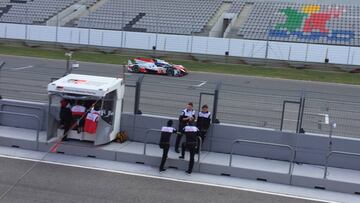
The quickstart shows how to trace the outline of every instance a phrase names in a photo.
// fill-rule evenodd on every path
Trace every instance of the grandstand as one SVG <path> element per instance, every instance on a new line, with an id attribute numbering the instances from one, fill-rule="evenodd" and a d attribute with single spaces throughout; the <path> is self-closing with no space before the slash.
<path id="1" fill-rule="evenodd" d="M 165 33 L 178 34 L 190 34 L 193 32 L 200 32 L 220 6 L 222 2 L 221 0 L 200 1 L 186 0 L 185 1 L 169 0 L 164 1 L 160 0 L 153 1 L 143 0 L 108 0 L 105 4 L 94 12 L 87 16 L 80 18 L 78 27 L 95 28 L 118 30 Z"/>
<path id="2" fill-rule="evenodd" d="M 238 35 L 248 39 L 258 39 L 265 40 L 269 37 L 271 40 L 284 41 L 318 43 L 341 44 L 359 44 L 357 31 L 360 30 L 360 21 L 358 17 L 360 12 L 360 7 L 353 5 L 306 4 L 288 3 L 259 2 L 255 3 L 254 8 L 251 13 L 244 26 L 239 29 Z"/>
<path id="3" fill-rule="evenodd" d="M 300 2 L 289 0 L 260 1 L 254 0 L 249 1 L 239 0 L 232 0 L 228 1 L 222 0 L 186 0 L 182 1 L 172 0 L 63 0 L 56 1 L 37 0 L 0 0 L 0 22 L 26 24 L 63 25 L 85 28 L 141 32 L 186 35 L 195 35 L 258 40 L 265 40 L 322 44 L 347 45 L 359 45 L 359 39 L 360 21 L 358 17 L 360 13 L 360 5 L 355 1 L 349 1 L 344 3 L 340 1 L 315 1 L 309 0 Z M 62 21 L 66 18 L 65 23 L 48 23 L 56 21 Z M 80 9 L 73 5 L 83 5 L 85 9 Z M 68 15 L 75 12 L 77 15 Z"/>
<path id="4" fill-rule="evenodd" d="M 2 10 L 2 13 L 0 13 L 0 21 L 3 22 L 11 23 L 34 24 L 43 24 L 50 18 L 60 12 L 64 9 L 75 3 L 75 0 L 59 0 L 55 1 L 41 0 L 6 0 L 0 2 L 0 10 Z"/>

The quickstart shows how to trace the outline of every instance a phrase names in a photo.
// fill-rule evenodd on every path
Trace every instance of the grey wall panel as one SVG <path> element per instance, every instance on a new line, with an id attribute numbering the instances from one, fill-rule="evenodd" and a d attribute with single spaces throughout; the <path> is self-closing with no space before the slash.
<path id="1" fill-rule="evenodd" d="M 0 100 L 0 111 L 7 111 L 11 112 L 28 114 L 35 115 L 39 117 L 41 122 L 41 130 L 47 129 L 46 128 L 46 105 L 41 103 L 37 103 L 20 101 L 9 100 L 3 99 L 4 100 Z M 16 115 L 0 114 L 0 124 L 4 126 L 15 127 L 30 129 L 36 129 L 37 127 L 37 121 L 32 118 L 20 116 Z"/>
<path id="2" fill-rule="evenodd" d="M 360 156 L 344 155 L 334 154 L 330 157 L 329 158 L 329 163 L 328 161 L 329 166 L 337 167 L 342 168 L 347 168 L 360 170 Z M 360 144 L 359 140 L 349 138 L 335 137 L 332 140 L 332 144 L 331 149 L 335 151 L 342 151 L 360 154 Z"/>
<path id="3" fill-rule="evenodd" d="M 351 169 L 360 170 L 360 157 L 356 156 L 343 155 L 339 154 L 333 154 L 330 158 L 329 156 L 328 164 L 329 166 L 334 167 L 340 168 Z"/>
<path id="4" fill-rule="evenodd" d="M 333 137 L 332 142 L 332 150 L 339 151 L 347 151 L 355 153 L 360 153 L 360 143 L 358 139 L 347 138 L 341 137 Z"/>
<path id="5" fill-rule="evenodd" d="M 320 178 L 316 178 L 310 177 L 299 176 L 293 175 L 292 178 L 292 185 L 293 185 L 310 188 L 325 188 L 326 190 L 325 180 L 324 180 Z"/>
<path id="6" fill-rule="evenodd" d="M 313 164 L 316 165 L 324 165 L 327 152 L 327 151 L 320 150 L 316 150 L 306 149 L 298 147 L 296 151 L 296 156 L 295 161 L 299 163 Z"/>
<path id="7" fill-rule="evenodd" d="M 360 193 L 360 185 L 355 183 L 339 182 L 341 181 L 326 180 L 325 183 L 326 189 L 329 190 L 347 193 L 351 193 L 359 195 Z"/>
<path id="8" fill-rule="evenodd" d="M 323 165 L 325 164 L 326 154 L 328 153 L 329 147 L 329 141 L 328 137 L 324 136 L 309 135 L 299 134 L 296 147 L 297 148 L 296 157 L 296 161 L 301 163 L 305 163 L 319 165 Z"/>

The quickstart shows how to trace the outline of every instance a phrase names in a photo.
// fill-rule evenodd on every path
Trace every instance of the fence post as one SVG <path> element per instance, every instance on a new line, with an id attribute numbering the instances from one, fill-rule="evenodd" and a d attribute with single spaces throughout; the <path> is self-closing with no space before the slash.
<path id="1" fill-rule="evenodd" d="M 304 113 L 305 105 L 306 98 L 305 95 L 305 91 L 303 88 L 302 90 L 300 102 L 300 108 L 301 106 L 299 121 L 299 128 L 298 126 L 299 132 L 302 127 Z"/>
<path id="2" fill-rule="evenodd" d="M 102 31 L 101 40 L 101 46 L 103 46 L 104 42 L 104 31 Z"/>
<path id="3" fill-rule="evenodd" d="M 351 47 L 349 46 L 348 50 L 347 59 L 347 64 L 349 64 L 350 60 L 351 51 Z"/>
<path id="4" fill-rule="evenodd" d="M 289 46 L 288 60 L 289 62 L 291 58 L 292 46 Z"/>
<path id="5" fill-rule="evenodd" d="M 265 58 L 266 59 L 268 59 L 269 49 L 269 42 L 271 27 L 272 22 L 270 19 L 268 26 L 268 30 L 266 42 Z"/>
<path id="6" fill-rule="evenodd" d="M 144 77 L 144 75 L 140 75 L 140 76 L 137 81 L 136 83 L 135 90 L 135 97 L 134 110 L 134 114 L 141 114 L 141 111 L 139 110 L 140 98 L 141 87 L 142 81 Z"/>
<path id="7" fill-rule="evenodd" d="M 212 123 L 219 123 L 219 119 L 218 121 L 217 117 L 218 101 L 219 97 L 219 93 L 221 86 L 222 83 L 220 82 L 218 82 L 215 89 L 214 94 L 213 109 L 212 119 Z"/>
<path id="8" fill-rule="evenodd" d="M 255 46 L 254 42 L 252 45 L 251 56 L 252 57 L 254 57 Z"/>

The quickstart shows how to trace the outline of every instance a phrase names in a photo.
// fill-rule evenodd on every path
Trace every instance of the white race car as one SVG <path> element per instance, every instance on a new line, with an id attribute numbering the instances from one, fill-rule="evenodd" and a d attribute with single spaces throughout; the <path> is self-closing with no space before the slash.
<path id="1" fill-rule="evenodd" d="M 187 74 L 187 71 L 185 67 L 181 65 L 177 65 L 171 64 L 163 60 L 157 59 L 137 58 L 128 61 L 128 65 L 127 68 L 129 72 L 138 73 L 149 73 L 161 75 L 165 75 L 179 77 L 183 76 Z"/>

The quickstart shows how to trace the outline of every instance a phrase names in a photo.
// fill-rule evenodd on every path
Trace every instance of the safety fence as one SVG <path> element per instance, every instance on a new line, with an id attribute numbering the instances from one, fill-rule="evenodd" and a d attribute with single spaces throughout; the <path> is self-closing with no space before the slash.
<path id="1" fill-rule="evenodd" d="M 271 129 L 290 132 L 323 134 L 328 135 L 332 133 L 333 135 L 360 138 L 360 124 L 360 97 L 353 95 L 343 93 L 325 92 L 316 91 L 279 88 L 261 88 L 246 84 L 242 85 L 236 85 L 225 82 L 219 83 L 204 81 L 191 80 L 180 78 L 169 78 L 165 77 L 160 80 L 156 77 L 150 76 L 146 76 L 141 79 L 141 88 L 135 88 L 127 89 L 125 95 L 125 102 L 128 112 L 174 117 L 178 117 L 181 111 L 189 101 L 194 103 L 194 109 L 198 112 L 203 104 L 208 104 L 210 111 L 215 115 L 214 119 L 223 123 L 240 125 Z M 133 79 L 126 82 L 136 84 L 137 78 L 141 75 L 132 75 Z M 332 129 L 330 129 L 332 124 L 335 124 Z M 138 107 L 134 107 L 138 102 Z"/>
<path id="2" fill-rule="evenodd" d="M 312 44 L 308 43 L 298 43 L 266 41 L 237 39 L 227 38 L 206 37 L 190 35 L 178 35 L 138 32 L 120 31 L 101 29 L 92 29 L 68 27 L 48 26 L 20 24 L 0 23 L 0 38 L 59 43 L 78 45 L 87 45 L 103 47 L 123 48 L 147 50 L 155 50 L 196 54 L 242 57 L 260 58 L 275 59 L 280 60 L 324 63 L 326 58 L 330 63 L 360 65 L 360 47 Z"/>

